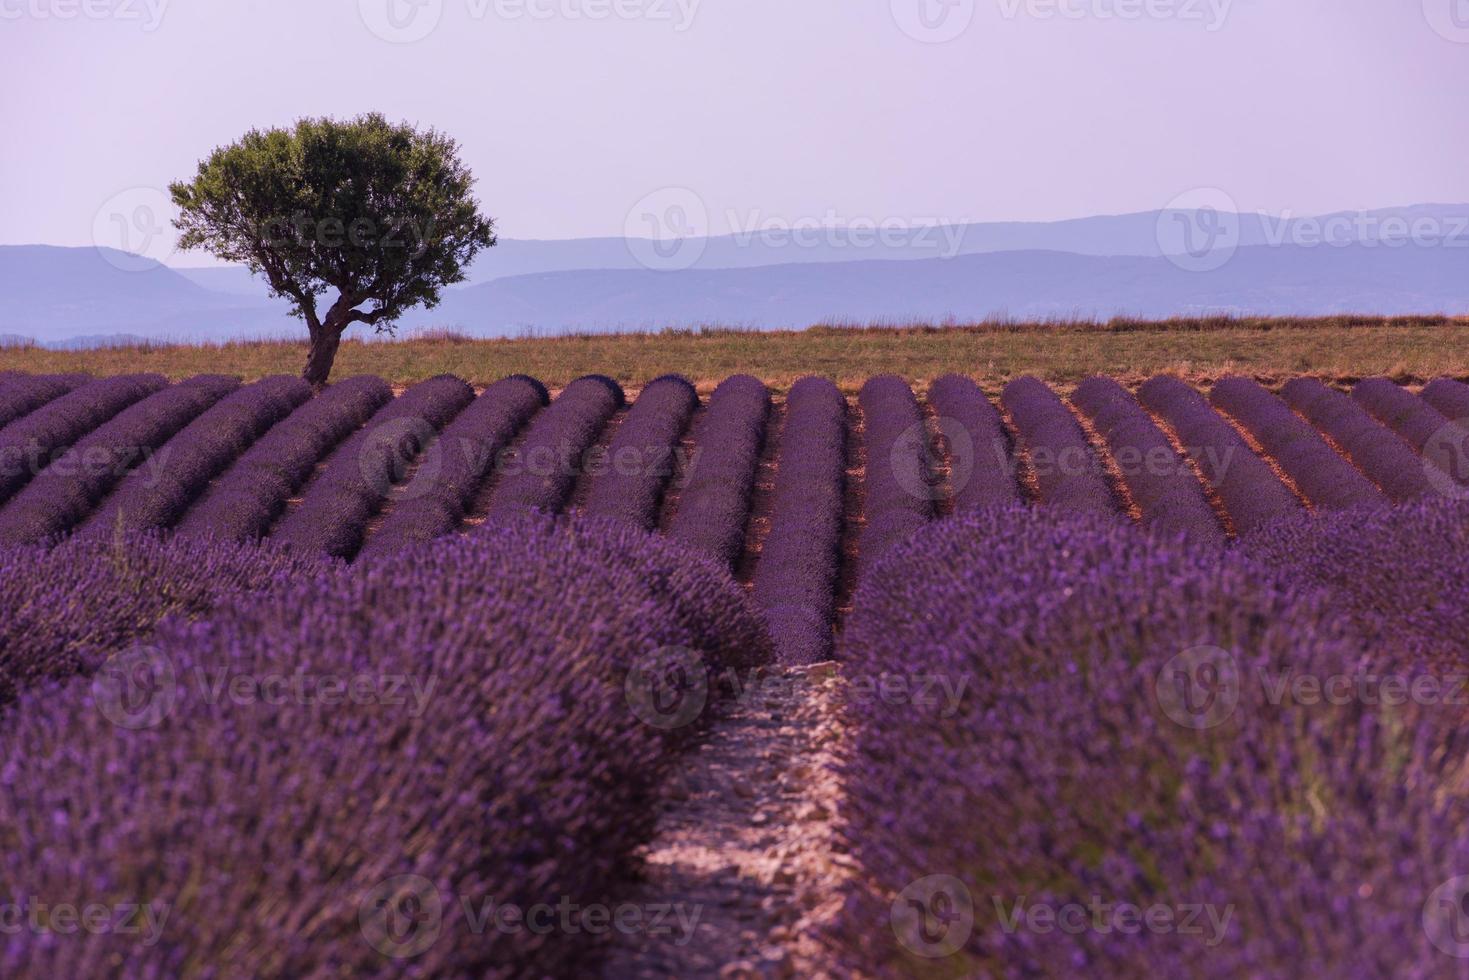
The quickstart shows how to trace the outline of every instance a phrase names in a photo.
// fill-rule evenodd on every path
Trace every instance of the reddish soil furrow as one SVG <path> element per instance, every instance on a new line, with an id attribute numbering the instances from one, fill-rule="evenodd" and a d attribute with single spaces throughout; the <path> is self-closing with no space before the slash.
<path id="1" fill-rule="evenodd" d="M 847 427 L 843 527 L 840 543 L 841 558 L 836 593 L 835 631 L 839 634 L 853 603 L 853 599 L 858 583 L 862 529 L 867 525 L 864 514 L 865 494 L 865 478 L 868 465 L 863 411 L 857 400 L 849 398 Z"/>
<path id="2" fill-rule="evenodd" d="M 698 448 L 703 421 L 707 412 L 707 396 L 704 396 L 681 437 L 674 461 L 674 467 L 669 480 L 665 487 L 657 523 L 658 530 L 663 531 L 668 528 L 680 505 L 683 491 L 690 474 L 689 464 Z"/>
<path id="3" fill-rule="evenodd" d="M 1090 419 L 1066 398 L 1062 401 L 1077 420 L 1103 469 L 1114 499 L 1120 511 L 1136 522 L 1141 520 L 1141 508 L 1133 497 L 1124 475 L 1104 438 L 1098 431 Z"/>
<path id="4" fill-rule="evenodd" d="M 779 451 L 783 437 L 786 409 L 784 398 L 773 402 L 767 426 L 767 436 L 763 447 L 752 494 L 750 512 L 746 529 L 744 552 L 736 563 L 735 576 L 747 589 L 751 588 L 762 545 L 770 529 L 774 490 L 777 476 Z"/>
<path id="5" fill-rule="evenodd" d="M 1235 428 L 1252 452 L 1269 466 L 1273 472 L 1308 511 L 1315 511 L 1314 505 L 1285 470 L 1280 465 L 1276 459 L 1264 450 L 1263 446 L 1255 438 L 1248 428 L 1227 412 L 1210 404 L 1221 418 Z"/>
<path id="6" fill-rule="evenodd" d="M 952 457 L 951 450 L 940 429 L 938 413 L 925 397 L 920 402 L 929 443 L 935 519 L 941 519 L 953 514 L 956 504 L 951 478 L 952 468 Z"/>
<path id="7" fill-rule="evenodd" d="M 600 474 L 597 470 L 597 461 L 605 462 L 606 452 L 616 432 L 625 421 L 629 407 L 625 406 L 617 411 L 606 423 L 594 444 L 574 463 L 577 467 L 576 479 L 569 498 L 564 508 L 564 512 L 573 514 L 582 513 L 594 482 Z"/>

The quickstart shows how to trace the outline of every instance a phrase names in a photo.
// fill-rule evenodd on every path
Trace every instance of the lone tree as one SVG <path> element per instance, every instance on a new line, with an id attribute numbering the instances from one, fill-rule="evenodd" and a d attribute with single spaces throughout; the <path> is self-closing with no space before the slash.
<path id="1" fill-rule="evenodd" d="M 404 312 L 419 304 L 432 309 L 439 301 L 442 287 L 463 280 L 466 266 L 479 249 L 495 245 L 493 220 L 482 216 L 471 193 L 473 178 L 458 158 L 458 144 L 438 132 L 389 123 L 377 113 L 346 121 L 304 118 L 291 129 L 252 130 L 236 143 L 215 150 L 190 182 L 175 182 L 169 190 L 181 213 L 175 221 L 183 248 L 204 248 L 223 260 L 239 262 L 267 280 L 273 295 L 288 299 L 309 329 L 310 350 L 302 376 L 317 387 L 326 383 L 344 330 L 355 322 L 389 333 Z M 317 299 L 334 290 L 337 295 L 322 314 Z"/>

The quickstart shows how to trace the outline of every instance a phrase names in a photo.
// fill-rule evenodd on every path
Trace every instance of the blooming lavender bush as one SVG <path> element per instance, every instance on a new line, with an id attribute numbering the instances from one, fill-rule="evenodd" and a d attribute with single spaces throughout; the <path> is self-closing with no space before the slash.
<path id="1" fill-rule="evenodd" d="M 56 456 L 77 440 L 134 403 L 166 387 L 167 380 L 157 374 L 137 374 L 110 377 L 87 383 L 12 422 L 0 430 L 0 504 L 5 503 Z"/>
<path id="2" fill-rule="evenodd" d="M 863 413 L 867 463 L 864 482 L 864 512 L 867 522 L 859 542 L 862 568 L 870 568 L 892 546 L 922 528 L 932 517 L 935 491 L 928 468 L 928 436 L 920 406 L 907 382 L 894 375 L 878 375 L 866 381 L 858 396 Z"/>
<path id="3" fill-rule="evenodd" d="M 448 374 L 418 383 L 379 410 L 363 428 L 343 442 L 329 457 L 323 470 L 304 489 L 301 505 L 287 513 L 270 533 L 269 539 L 308 554 L 319 554 L 351 560 L 359 548 L 369 519 L 381 508 L 392 486 L 402 481 L 410 464 L 443 427 L 474 399 L 473 389 L 465 382 Z"/>
<path id="4" fill-rule="evenodd" d="M 323 571 L 318 562 L 272 549 L 178 538 L 166 540 L 154 534 L 125 533 L 110 540 L 74 536 L 53 549 L 34 545 L 0 547 L 0 705 L 8 704 L 19 691 L 41 680 L 91 672 L 108 656 L 142 640 L 166 617 L 198 618 L 229 598 L 267 591 L 298 577 L 312 578 Z"/>
<path id="5" fill-rule="evenodd" d="M 83 374 L 32 375 L 13 373 L 0 384 L 0 428 L 86 383 L 90 378 Z"/>
<path id="6" fill-rule="evenodd" d="M 927 392 L 928 401 L 938 415 L 940 427 L 949 443 L 955 510 L 960 512 L 984 507 L 1019 502 L 1020 496 L 1011 442 L 999 413 L 974 381 L 964 375 L 950 374 L 936 379 Z"/>
<path id="7" fill-rule="evenodd" d="M 1188 533 L 1198 544 L 1223 545 L 1225 535 L 1196 475 L 1185 460 L 1179 456 L 1168 439 L 1129 392 L 1111 378 L 1091 377 L 1078 384 L 1071 401 L 1087 416 L 1106 441 L 1113 458 L 1141 512 L 1142 526 L 1166 534 Z"/>
<path id="8" fill-rule="evenodd" d="M 735 375 L 725 379 L 711 394 L 706 412 L 693 430 L 697 455 L 684 477 L 684 488 L 667 530 L 668 536 L 713 557 L 726 568 L 732 568 L 742 551 L 750 504 L 771 407 L 770 393 L 764 383 L 748 375 Z"/>
<path id="9" fill-rule="evenodd" d="M 405 498 L 397 502 L 380 529 L 369 537 L 360 557 L 388 555 L 415 542 L 430 540 L 453 531 L 460 523 L 482 483 L 512 439 L 536 413 L 550 401 L 547 391 L 539 381 L 524 375 L 513 375 L 487 387 L 484 392 L 447 427 L 431 449 L 429 460 L 415 473 Z"/>
<path id="10" fill-rule="evenodd" d="M 602 472 L 593 474 L 584 510 L 587 515 L 618 519 L 648 531 L 655 527 L 663 492 L 674 470 L 674 453 L 699 403 L 697 392 L 689 380 L 677 375 L 667 375 L 653 380 L 645 387 L 610 441 Z"/>
<path id="11" fill-rule="evenodd" d="M 764 540 L 754 577 L 754 596 L 763 611 L 779 659 L 785 664 L 806 664 L 830 659 L 845 491 L 846 402 L 838 388 L 828 379 L 812 376 L 797 380 L 788 395 L 768 536 Z"/>
<path id="12" fill-rule="evenodd" d="M 1267 679 L 1370 675 L 1376 661 L 1328 607 L 1242 558 L 1154 539 L 1105 519 L 1000 508 L 937 523 L 894 551 L 861 588 L 843 643 L 853 676 L 944 677 L 963 697 L 852 698 L 850 714 L 858 734 L 847 761 L 841 835 L 860 869 L 826 938 L 841 971 L 869 975 L 1137 976 L 1424 975 L 1452 971 L 1421 925 L 1437 888 L 1469 866 L 1469 846 L 1462 840 L 1469 741 L 1460 710 L 1353 698 L 1338 704 L 1275 694 Z M 1099 921 L 1091 912 L 1100 902 L 1115 911 Z"/>
<path id="13" fill-rule="evenodd" d="M 1014 421 L 1037 481 L 1042 504 L 1062 510 L 1086 513 L 1113 514 L 1117 512 L 1117 502 L 1106 477 L 1104 467 L 1076 419 L 1051 389 L 1038 379 L 1026 376 L 1010 382 L 1002 392 L 1001 401 Z"/>
<path id="14" fill-rule="evenodd" d="M 161 448 L 192 419 L 240 386 L 238 378 L 203 374 L 157 392 L 129 406 L 58 455 L 0 511 L 0 544 L 32 543 L 69 531 L 95 510 L 96 505 L 132 472 L 150 480 L 167 454 Z"/>
<path id="15" fill-rule="evenodd" d="M 1257 455 L 1234 427 L 1222 418 L 1199 392 L 1178 378 L 1157 375 L 1143 384 L 1138 391 L 1139 400 L 1168 424 L 1219 495 L 1236 533 L 1243 534 L 1272 521 L 1302 512 L 1302 504 L 1264 460 Z"/>
<path id="16" fill-rule="evenodd" d="M 594 969 L 601 941 L 587 930 L 505 931 L 480 918 L 499 907 L 613 904 L 655 822 L 654 794 L 683 736 L 641 717 L 628 693 L 630 669 L 672 647 L 700 660 L 697 635 L 758 634 L 759 625 L 733 580 L 710 564 L 682 569 L 687 552 L 613 521 L 572 529 L 549 519 L 521 518 L 295 582 L 291 588 L 158 633 L 146 654 L 147 666 L 173 679 L 143 724 L 116 726 L 111 680 L 24 696 L 0 739 L 6 793 L 0 801 L 0 890 L 46 895 L 54 902 L 150 903 L 170 913 L 151 946 L 127 935 L 22 933 L 0 937 L 0 968 L 8 975 L 178 975 L 222 965 L 248 975 L 572 976 Z M 675 600 L 646 583 L 650 569 L 656 581 L 680 572 L 705 580 Z M 252 685 L 277 677 L 311 680 L 286 698 L 251 697 Z M 614 535 L 619 553 L 638 535 L 646 550 L 638 563 L 607 562 L 600 533 Z M 325 698 L 332 680 L 357 694 Z M 64 730 L 67 753 L 53 751 Z"/>
<path id="17" fill-rule="evenodd" d="M 393 396 L 387 383 L 374 376 L 358 376 L 332 384 L 264 435 L 240 457 L 186 514 L 178 526 L 182 533 L 213 536 L 228 542 L 264 537 L 290 497 L 296 493 L 313 472 L 319 460 L 360 427 Z"/>
<path id="18" fill-rule="evenodd" d="M 1328 446 L 1318 433 L 1277 397 L 1255 381 L 1240 377 L 1227 377 L 1216 383 L 1210 393 L 1211 402 L 1245 428 L 1293 481 L 1316 508 L 1342 509 L 1364 504 L 1386 505 L 1388 499 L 1351 464 Z"/>
<path id="19" fill-rule="evenodd" d="M 490 515 L 505 516 L 528 510 L 551 514 L 559 512 L 569 498 L 587 451 L 592 448 L 611 416 L 626 403 L 624 393 L 616 382 L 602 375 L 587 375 L 572 382 L 528 427 L 523 443 L 502 457 L 498 482 L 491 489 L 488 505 Z"/>
<path id="20" fill-rule="evenodd" d="M 1435 379 L 1426 384 L 1420 394 L 1421 398 L 1446 418 L 1469 424 L 1469 386 L 1457 380 L 1447 377 Z"/>

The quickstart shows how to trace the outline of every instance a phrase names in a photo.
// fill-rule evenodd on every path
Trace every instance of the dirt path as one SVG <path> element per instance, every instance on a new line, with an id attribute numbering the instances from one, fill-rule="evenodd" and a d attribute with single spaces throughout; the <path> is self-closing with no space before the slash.
<path id="1" fill-rule="evenodd" d="M 723 703 L 706 739 L 683 757 L 666 790 L 655 837 L 646 852 L 646 875 L 626 901 L 647 904 L 680 903 L 699 912 L 692 940 L 679 945 L 674 936 L 618 935 L 603 972 L 608 978 L 651 977 L 823 977 L 819 951 L 812 937 L 817 925 L 839 910 L 839 884 L 846 871 L 846 857 L 833 849 L 833 820 L 839 785 L 833 769 L 840 734 L 837 664 L 826 663 L 800 668 L 768 668 L 740 678 L 740 696 Z"/>

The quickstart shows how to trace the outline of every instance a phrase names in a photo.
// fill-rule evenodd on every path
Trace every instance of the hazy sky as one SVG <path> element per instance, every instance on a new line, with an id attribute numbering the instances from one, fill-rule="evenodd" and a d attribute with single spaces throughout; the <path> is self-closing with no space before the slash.
<path id="1" fill-rule="evenodd" d="M 298 116 L 376 111 L 446 131 L 460 141 L 486 210 L 509 238 L 622 235 L 643 202 L 695 202 L 696 222 L 717 233 L 769 222 L 1048 219 L 1159 208 L 1196 187 L 1220 188 L 1242 209 L 1297 213 L 1469 198 L 1469 0 L 0 0 L 0 96 L 7 137 L 0 153 L 0 243 L 117 244 L 116 216 L 161 199 L 167 181 L 190 175 L 199 157 L 251 127 L 286 124 Z"/>

